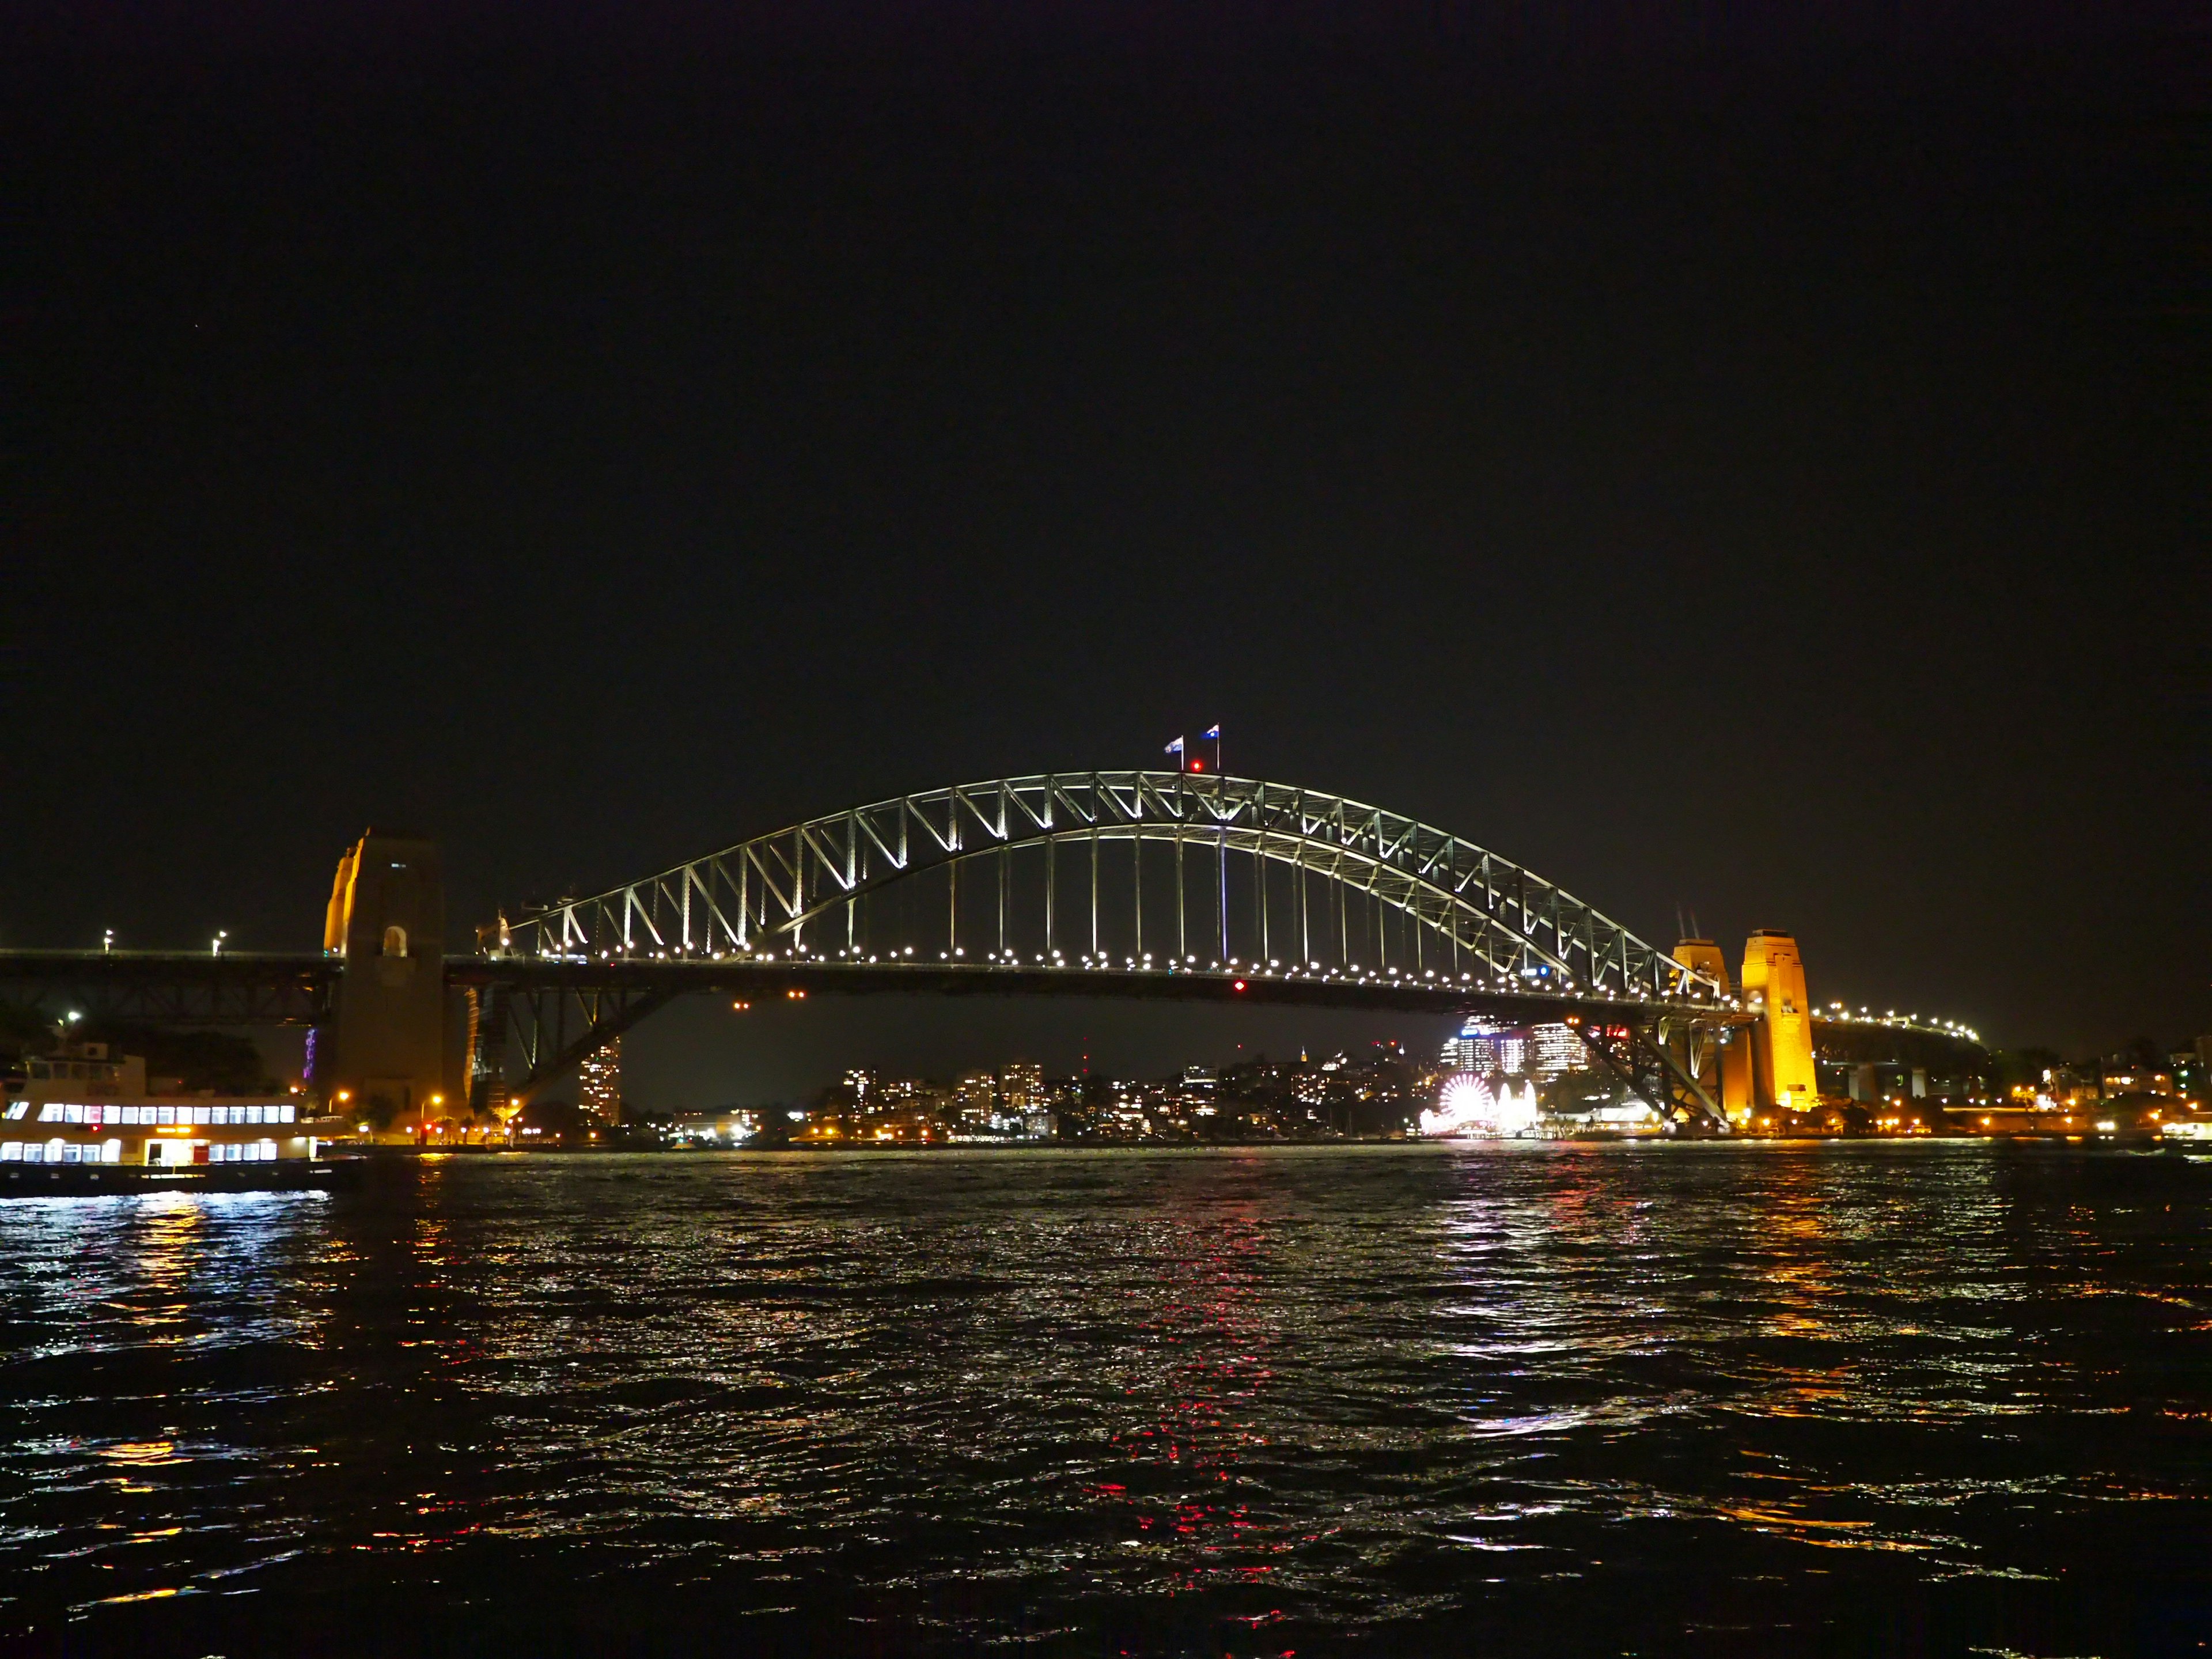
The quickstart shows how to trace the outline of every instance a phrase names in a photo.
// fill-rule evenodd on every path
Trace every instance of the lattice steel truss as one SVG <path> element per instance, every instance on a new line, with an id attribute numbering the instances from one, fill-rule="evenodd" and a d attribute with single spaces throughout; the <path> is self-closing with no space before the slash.
<path id="1" fill-rule="evenodd" d="M 566 1070 L 690 987 L 653 979 L 580 981 L 556 974 L 462 983 L 467 1023 L 465 1061 L 471 1111 L 503 1113 L 515 1102 L 510 1079 L 510 1036 L 517 1045 L 523 1093 Z"/>
<path id="2" fill-rule="evenodd" d="M 1442 830 L 1363 803 L 1285 784 L 1192 774 L 1134 771 L 1037 775 L 964 785 L 890 799 L 787 827 L 593 896 L 566 900 L 483 932 L 490 954 L 572 961 L 763 958 L 901 962 L 938 941 L 917 939 L 910 907 L 887 928 L 870 901 L 941 872 L 947 896 L 938 960 L 1152 967 L 1158 972 L 1277 972 L 1372 978 L 1413 974 L 1445 983 L 1516 982 L 1559 992 L 1712 1005 L 1721 988 L 1527 868 Z M 993 920 L 975 917 L 974 876 L 996 877 L 995 944 L 984 951 Z M 1155 898 L 1145 898 L 1147 849 L 1167 848 L 1174 870 L 1155 869 Z M 1102 859 L 1109 848 L 1129 848 L 1129 860 L 1102 888 Z M 965 909 L 961 896 L 963 869 L 972 871 Z M 1025 853 L 1042 862 L 1016 875 Z"/>
<path id="3" fill-rule="evenodd" d="M 331 1017 L 343 964 L 318 954 L 16 951 L 0 953 L 0 1000 L 56 1019 L 74 1013 L 88 1019 L 179 1026 L 317 1025 Z"/>

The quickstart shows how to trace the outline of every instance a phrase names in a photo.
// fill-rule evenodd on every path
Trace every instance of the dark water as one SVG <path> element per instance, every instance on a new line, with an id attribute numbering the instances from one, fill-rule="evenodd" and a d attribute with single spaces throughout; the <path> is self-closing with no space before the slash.
<path id="1" fill-rule="evenodd" d="M 0 1476 L 0 1625 L 26 1650 L 210 1652 L 1816 1653 L 2197 1654 L 2212 1634 L 2212 1165 L 2153 1156 L 1989 1147 L 1835 1146 L 455 1159 L 398 1170 L 366 1194 L 24 1201 L 0 1208 L 8 1426 Z"/>

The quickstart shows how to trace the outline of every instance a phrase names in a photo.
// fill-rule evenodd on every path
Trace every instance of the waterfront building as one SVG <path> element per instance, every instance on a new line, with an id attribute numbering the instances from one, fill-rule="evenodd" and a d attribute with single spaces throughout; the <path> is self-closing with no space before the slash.
<path id="1" fill-rule="evenodd" d="M 1443 1071 L 1483 1077 L 1493 1075 L 1550 1077 L 1588 1068 L 1591 1062 L 1587 1048 L 1572 1026 L 1553 1022 L 1523 1027 L 1495 1023 L 1478 1017 L 1469 1018 L 1456 1035 L 1444 1042 L 1440 1057 Z"/>
<path id="2" fill-rule="evenodd" d="M 759 1136 L 768 1114 L 765 1110 L 723 1108 L 719 1109 L 681 1111 L 668 1120 L 662 1132 L 665 1139 L 675 1146 L 708 1148 L 740 1146 Z"/>
<path id="3" fill-rule="evenodd" d="M 1032 1062 L 1017 1060 L 1008 1061 L 1001 1067 L 997 1082 L 998 1108 L 1006 1114 L 1023 1115 L 1044 1107 L 1044 1081 L 1042 1067 Z"/>
<path id="4" fill-rule="evenodd" d="M 1466 1020 L 1460 1031 L 1443 1043 L 1440 1059 L 1445 1071 L 1481 1075 L 1505 1069 L 1500 1041 L 1514 1034 L 1514 1029 L 1475 1016 Z"/>
<path id="5" fill-rule="evenodd" d="M 620 1057 L 622 1039 L 616 1036 L 579 1064 L 579 1104 L 581 1110 L 604 1125 L 613 1126 L 621 1123 L 622 1100 Z"/>
<path id="6" fill-rule="evenodd" d="M 1529 1070 L 1535 1077 L 1550 1078 L 1587 1069 L 1593 1064 L 1587 1047 L 1574 1028 L 1561 1023 L 1547 1023 L 1531 1027 L 1528 1034 Z"/>
<path id="7" fill-rule="evenodd" d="M 958 1128 L 970 1133 L 988 1128 L 998 1106 L 997 1080 L 990 1072 L 973 1072 L 961 1077 L 953 1092 L 953 1112 Z"/>

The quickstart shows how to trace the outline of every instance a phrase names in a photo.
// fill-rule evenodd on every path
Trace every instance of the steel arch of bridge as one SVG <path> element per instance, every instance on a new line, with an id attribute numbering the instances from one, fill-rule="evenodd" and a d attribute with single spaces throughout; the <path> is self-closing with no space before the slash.
<path id="1" fill-rule="evenodd" d="M 1008 956 L 1009 854 L 1042 848 L 1043 961 L 1072 955 L 1087 965 L 1157 963 L 1158 972 L 1224 972 L 1291 961 L 1289 971 L 1544 984 L 1548 989 L 1698 1004 L 1717 1000 L 1720 988 L 1526 867 L 1431 825 L 1339 796 L 1264 781 L 1178 773 L 1132 771 L 1041 775 L 958 786 L 894 798 L 783 828 L 591 897 L 566 900 L 486 933 L 493 953 L 563 960 L 712 959 L 784 955 L 824 962 L 859 952 L 864 902 L 933 872 L 945 872 L 950 898 L 945 959 L 966 957 L 958 939 L 961 867 L 998 860 L 998 933 L 988 962 Z M 1175 856 L 1176 950 L 1144 951 L 1143 846 L 1167 845 Z M 1103 848 L 1132 842 L 1134 937 L 1117 950 L 1103 943 L 1099 861 Z M 1400 917 L 1401 963 L 1389 963 L 1389 928 L 1379 924 L 1372 963 L 1352 953 L 1343 905 L 1346 891 L 1360 895 L 1374 915 Z M 1088 871 L 1067 953 L 1054 943 L 1067 935 L 1056 854 L 1088 848 Z M 1203 962 L 1190 949 L 1190 866 L 1213 862 Z M 1245 949 L 1231 948 L 1230 860 L 1250 862 L 1252 900 L 1240 902 Z M 1336 933 L 1336 950 L 1314 946 L 1314 884 L 1323 893 L 1323 933 Z M 1296 934 L 1274 945 L 1270 919 L 1294 908 Z M 1269 888 L 1270 866 L 1296 890 L 1293 907 Z M 1122 895 L 1103 901 L 1117 917 Z"/>
<path id="2" fill-rule="evenodd" d="M 1135 771 L 1039 775 L 908 794 L 792 825 L 587 898 L 571 898 L 483 930 L 477 967 L 468 971 L 471 1103 L 495 1109 L 535 1090 L 671 999 L 695 991 L 802 995 L 811 990 L 1240 997 L 1310 1006 L 1486 1010 L 1514 1020 L 1565 1019 L 1655 1106 L 1722 1115 L 1668 1047 L 1691 1027 L 1743 1018 L 1719 988 L 1522 866 L 1418 821 L 1322 792 L 1248 779 Z"/>

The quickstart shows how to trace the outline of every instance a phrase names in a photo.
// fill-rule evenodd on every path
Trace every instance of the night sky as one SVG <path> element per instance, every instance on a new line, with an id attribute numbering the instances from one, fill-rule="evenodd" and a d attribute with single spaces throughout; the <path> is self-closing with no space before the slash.
<path id="1" fill-rule="evenodd" d="M 441 839 L 456 935 L 497 906 L 611 884 L 801 817 L 903 790 L 1011 773 L 1157 764 L 1168 738 L 1223 721 L 1231 771 L 1332 789 L 1427 819 L 1522 861 L 1662 943 L 1687 908 L 1735 954 L 1753 926 L 1797 932 L 1815 995 L 1970 1019 L 1993 1041 L 2082 1049 L 2212 1030 L 2207 526 L 2208 75 L 2189 7 L 1429 4 L 934 6 L 722 8 L 237 7 L 215 32 L 187 5 L 11 7 L 0 70 L 6 174 L 7 501 L 0 623 L 0 945 L 201 945 L 313 948 L 336 857 L 368 823 Z M 1106 1049 L 1132 1067 L 1299 1040 L 1260 1017 L 872 1003 L 750 1031 L 742 1064 L 794 1089 L 847 1052 L 937 1066 Z M 640 1062 L 670 1097 L 715 1095 L 738 1041 L 698 1007 L 666 1015 Z M 1326 1040 L 1362 1040 L 1419 1023 L 1338 1020 Z"/>

